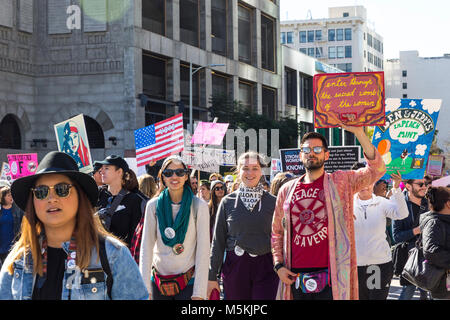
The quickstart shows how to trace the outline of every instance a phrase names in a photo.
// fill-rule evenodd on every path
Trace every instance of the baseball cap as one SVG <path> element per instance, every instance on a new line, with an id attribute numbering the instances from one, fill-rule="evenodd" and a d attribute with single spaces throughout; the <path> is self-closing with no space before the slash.
<path id="1" fill-rule="evenodd" d="M 118 167 L 118 168 L 122 168 L 124 172 L 128 172 L 129 171 L 129 167 L 127 162 L 121 157 L 116 155 L 111 155 L 107 157 L 102 161 L 98 161 L 97 163 L 103 165 L 114 165 Z"/>

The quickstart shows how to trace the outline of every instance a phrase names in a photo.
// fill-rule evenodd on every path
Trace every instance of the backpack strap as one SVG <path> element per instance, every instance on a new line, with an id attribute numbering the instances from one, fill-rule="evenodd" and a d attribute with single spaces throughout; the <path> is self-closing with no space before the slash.
<path id="1" fill-rule="evenodd" d="M 102 267 L 107 276 L 106 281 L 107 291 L 108 297 L 112 300 L 111 294 L 113 282 L 113 279 L 109 263 L 107 256 L 105 244 L 105 239 L 102 235 L 99 238 L 99 245 L 100 247 L 99 254 Z"/>

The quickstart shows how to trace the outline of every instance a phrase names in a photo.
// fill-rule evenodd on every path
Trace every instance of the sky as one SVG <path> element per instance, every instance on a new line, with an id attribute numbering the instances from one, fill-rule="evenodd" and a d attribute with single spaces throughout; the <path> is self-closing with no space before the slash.
<path id="1" fill-rule="evenodd" d="M 303 20 L 309 18 L 308 11 L 310 10 L 313 19 L 328 18 L 328 7 L 361 5 L 366 8 L 369 25 L 384 38 L 384 59 L 399 58 L 399 51 L 418 50 L 420 57 L 434 57 L 441 56 L 445 53 L 450 53 L 450 14 L 450 1 L 445 0 L 323 0 L 280 0 L 280 20 Z"/>

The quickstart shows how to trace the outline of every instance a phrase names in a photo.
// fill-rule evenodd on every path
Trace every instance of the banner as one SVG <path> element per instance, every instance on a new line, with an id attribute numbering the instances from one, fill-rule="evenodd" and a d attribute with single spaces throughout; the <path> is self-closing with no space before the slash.
<path id="1" fill-rule="evenodd" d="M 294 148 L 290 149 L 280 149 L 279 151 L 280 155 L 280 159 L 282 170 L 282 172 L 290 172 L 297 176 L 302 175 L 306 172 L 304 168 L 303 164 L 300 159 L 300 149 L 298 148 Z"/>
<path id="2" fill-rule="evenodd" d="M 441 176 L 442 174 L 445 157 L 441 155 L 429 155 L 428 160 L 426 171 L 427 175 L 437 176 Z"/>
<path id="3" fill-rule="evenodd" d="M 387 172 L 382 179 L 389 179 L 391 174 L 399 171 L 404 179 L 422 179 L 427 163 L 428 156 L 438 118 L 442 100 L 438 99 L 386 99 L 386 124 L 383 126 L 377 126 L 374 131 L 372 142 L 380 153 L 387 167 Z"/>
<path id="4" fill-rule="evenodd" d="M 235 151 L 233 150 L 216 149 L 208 148 L 196 147 L 188 148 L 182 151 L 181 156 L 186 164 L 195 169 L 201 171 L 213 173 L 214 172 L 219 172 L 221 166 L 235 166 L 236 164 Z"/>
<path id="5" fill-rule="evenodd" d="M 271 159 L 271 169 L 270 176 L 271 182 L 277 173 L 282 172 L 281 160 L 279 159 Z"/>
<path id="6" fill-rule="evenodd" d="M 11 178 L 9 163 L 3 161 L 1 169 L 0 180 L 6 180 L 10 182 L 12 182 L 12 176 Z"/>
<path id="7" fill-rule="evenodd" d="M 354 163 L 359 161 L 360 150 L 361 146 L 329 146 L 329 158 L 324 164 L 324 168 L 326 172 L 331 173 L 340 170 L 350 170 Z"/>
<path id="8" fill-rule="evenodd" d="M 71 156 L 76 162 L 80 171 L 84 173 L 89 173 L 93 171 L 93 166 L 85 124 L 83 114 L 79 115 L 54 125 L 57 143 L 59 151 L 63 152 Z"/>
<path id="9" fill-rule="evenodd" d="M 316 74 L 313 79 L 314 103 L 314 124 L 315 128 L 325 128 L 338 127 L 341 120 L 345 125 L 358 126 L 372 126 L 385 124 L 385 106 L 384 72 L 355 72 L 352 73 Z"/>
<path id="10" fill-rule="evenodd" d="M 15 180 L 19 178 L 35 174 L 38 166 L 38 158 L 36 152 L 31 154 L 8 154 L 7 156 L 9 164 L 11 179 Z"/>
<path id="11" fill-rule="evenodd" d="M 222 145 L 222 142 L 228 128 L 229 124 L 227 123 L 219 123 L 199 122 L 196 128 L 191 140 L 191 144 L 219 145 Z"/>

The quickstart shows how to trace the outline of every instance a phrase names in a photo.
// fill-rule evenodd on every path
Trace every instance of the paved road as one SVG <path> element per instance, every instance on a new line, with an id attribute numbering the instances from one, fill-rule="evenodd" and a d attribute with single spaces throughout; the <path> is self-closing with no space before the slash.
<path id="1" fill-rule="evenodd" d="M 388 298 L 387 300 L 398 300 L 401 290 L 402 286 L 400 285 L 398 277 L 394 277 L 392 281 L 391 280 L 391 285 Z M 412 300 L 420 300 L 420 295 L 418 290 L 416 290 Z"/>

